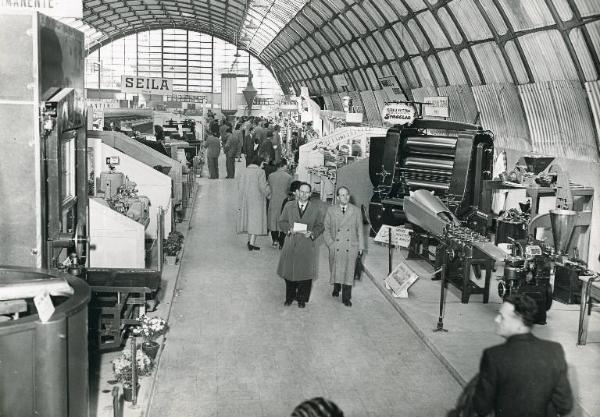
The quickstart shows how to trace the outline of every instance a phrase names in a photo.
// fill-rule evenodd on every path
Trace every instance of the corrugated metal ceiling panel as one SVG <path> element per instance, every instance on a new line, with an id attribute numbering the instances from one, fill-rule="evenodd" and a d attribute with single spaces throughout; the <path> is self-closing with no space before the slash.
<path id="1" fill-rule="evenodd" d="M 574 15 L 573 16 L 573 11 L 570 6 L 568 2 L 568 0 L 552 0 L 555 7 L 559 16 L 562 21 L 568 21 L 572 19 Z"/>
<path id="2" fill-rule="evenodd" d="M 426 11 L 419 14 L 417 18 L 421 24 L 425 33 L 429 38 L 435 49 L 436 48 L 444 48 L 450 46 L 449 42 L 440 26 L 433 15 L 430 11 Z"/>
<path id="3" fill-rule="evenodd" d="M 364 106 L 366 117 L 370 125 L 377 126 L 382 126 L 382 122 L 381 115 L 379 111 L 373 91 L 361 91 L 360 94 Z"/>
<path id="4" fill-rule="evenodd" d="M 511 40 L 506 42 L 505 49 L 511 64 L 516 76 L 518 84 L 522 84 L 529 83 L 530 81 L 525 68 L 514 41 Z"/>
<path id="5" fill-rule="evenodd" d="M 372 67 L 368 67 L 364 70 L 370 83 L 372 88 L 380 88 L 378 78 L 375 73 Z"/>
<path id="6" fill-rule="evenodd" d="M 486 84 L 511 82 L 513 81 L 506 63 L 501 53 L 497 44 L 489 42 L 491 43 L 478 44 L 473 46 L 472 49 L 478 62 L 484 77 L 484 81 Z"/>
<path id="7" fill-rule="evenodd" d="M 333 103 L 331 96 L 332 95 L 323 95 L 325 110 L 334 110 Z"/>
<path id="8" fill-rule="evenodd" d="M 592 59 L 591 55 L 580 28 L 573 28 L 569 34 L 570 39 L 579 61 L 586 81 L 592 81 L 598 79 L 598 75 L 596 67 Z"/>
<path id="9" fill-rule="evenodd" d="M 597 148 L 600 153 L 600 81 L 594 81 L 585 83 L 585 87 L 592 111 L 594 119 L 596 130 Z"/>
<path id="10" fill-rule="evenodd" d="M 333 110 L 340 111 L 342 111 L 343 110 L 342 106 L 342 102 L 340 98 L 340 95 L 338 94 L 333 93 L 330 97 L 332 101 L 333 105 Z"/>
<path id="11" fill-rule="evenodd" d="M 403 49 L 400 44 L 397 37 L 396 36 L 393 29 L 386 29 L 383 34 L 385 38 L 388 42 L 393 51 L 398 58 L 402 58 L 405 54 Z"/>
<path id="12" fill-rule="evenodd" d="M 380 10 L 384 17 L 387 21 L 389 23 L 396 21 L 400 17 L 392 7 L 386 0 L 372 0 L 375 6 Z"/>
<path id="13" fill-rule="evenodd" d="M 382 90 L 375 90 L 374 93 L 378 110 L 381 119 L 381 113 L 387 99 L 385 92 Z"/>
<path id="14" fill-rule="evenodd" d="M 401 1 L 391 1 L 390 4 L 396 11 L 399 16 L 403 17 L 409 14 L 407 9 Z"/>
<path id="15" fill-rule="evenodd" d="M 507 16 L 514 30 L 518 31 L 538 28 L 554 24 L 555 22 L 549 9 L 544 0 L 529 0 L 525 1 L 503 0 L 498 0 Z"/>
<path id="16" fill-rule="evenodd" d="M 441 87 L 438 88 L 439 96 L 447 96 L 449 104 L 449 120 L 471 123 L 475 121 L 478 111 L 476 103 L 471 88 L 466 85 L 451 85 L 453 86 Z"/>
<path id="17" fill-rule="evenodd" d="M 398 80 L 399 84 L 403 91 L 410 91 L 410 88 L 409 83 L 405 76 L 402 68 L 398 62 L 397 61 L 393 61 L 390 65 L 394 74 Z"/>
<path id="18" fill-rule="evenodd" d="M 530 152 L 532 148 L 529 137 L 529 131 L 516 86 L 512 84 L 490 84 L 472 88 L 474 98 L 480 113 L 480 123 L 483 128 L 491 130 L 494 134 L 495 138 L 495 146 L 499 148 L 507 148 Z"/>
<path id="19" fill-rule="evenodd" d="M 454 22 L 447 11 L 446 7 L 443 7 L 438 10 L 438 17 L 445 28 L 448 32 L 451 38 L 453 44 L 456 45 L 460 44 L 463 40 L 462 36 L 459 31 Z"/>
<path id="20" fill-rule="evenodd" d="M 409 55 L 418 54 L 419 51 L 414 42 L 410 34 L 401 22 L 398 22 L 392 26 L 394 30 L 396 35 L 408 53 Z"/>
<path id="21" fill-rule="evenodd" d="M 587 160 L 595 162 L 599 161 L 598 147 L 591 115 L 583 88 L 578 81 L 554 81 L 523 85 L 518 87 L 527 117 L 534 151 L 550 155 L 560 155 L 570 159 Z"/>
<path id="22" fill-rule="evenodd" d="M 600 55 L 600 22 L 596 21 L 585 25 L 587 29 L 594 49 L 596 53 L 596 54 Z"/>
<path id="23" fill-rule="evenodd" d="M 386 22 L 383 17 L 378 10 L 374 6 L 370 0 L 364 0 L 361 5 L 366 13 L 363 16 L 364 20 L 368 18 L 372 19 L 373 23 L 369 22 L 368 21 L 368 25 L 372 28 L 380 27 L 385 26 Z M 374 23 L 374 27 L 373 24 Z"/>
<path id="24" fill-rule="evenodd" d="M 573 80 L 578 79 L 578 75 L 563 39 L 559 31 L 555 30 L 536 32 L 521 36 L 519 40 L 534 77 L 534 81 L 569 80 Z"/>
<path id="25" fill-rule="evenodd" d="M 395 55 L 388 43 L 384 38 L 382 33 L 377 31 L 373 33 L 373 37 L 375 41 L 379 46 L 382 49 L 385 59 L 395 59 Z"/>
<path id="26" fill-rule="evenodd" d="M 420 51 L 427 51 L 430 49 L 430 45 L 420 28 L 414 19 L 408 20 L 407 26 L 413 35 L 417 45 Z"/>
<path id="27" fill-rule="evenodd" d="M 436 88 L 432 86 L 430 87 L 425 87 L 414 89 L 412 89 L 412 94 L 414 98 L 414 101 L 421 102 L 423 102 L 425 97 L 431 97 L 438 96 L 438 93 Z"/>
<path id="28" fill-rule="evenodd" d="M 504 20 L 497 7 L 496 8 L 495 0 L 480 0 L 480 3 L 484 10 L 486 15 L 488 16 L 494 28 L 499 35 L 503 35 L 507 33 L 508 29 Z"/>
<path id="29" fill-rule="evenodd" d="M 421 56 L 418 56 L 411 59 L 412 62 L 415 68 L 415 70 L 418 76 L 420 81 L 420 85 L 424 87 L 430 86 L 434 86 L 433 78 L 428 69 L 425 62 Z"/>
<path id="30" fill-rule="evenodd" d="M 418 88 L 420 85 L 419 80 L 416 75 L 410 62 L 406 61 L 401 64 L 404 73 L 406 77 L 407 84 L 405 88 L 408 89 Z"/>
<path id="31" fill-rule="evenodd" d="M 483 17 L 474 3 L 474 0 L 456 0 L 448 4 L 449 6 L 459 24 L 463 30 L 468 40 L 472 41 L 488 39 L 492 37 L 492 34 Z"/>
<path id="32" fill-rule="evenodd" d="M 426 8 L 427 7 L 423 0 L 405 0 L 405 2 L 408 6 L 414 12 L 422 10 Z"/>
<path id="33" fill-rule="evenodd" d="M 435 85 L 439 86 L 443 86 L 447 84 L 446 83 L 444 76 L 440 67 L 438 63 L 438 61 L 435 55 L 430 55 L 427 59 L 429 66 L 430 67 L 433 74 L 433 77 L 435 81 Z"/>
<path id="34" fill-rule="evenodd" d="M 440 60 L 448 78 L 449 85 L 458 85 L 467 84 L 466 78 L 454 51 L 449 50 L 447 51 L 442 51 L 438 53 Z"/>
<path id="35" fill-rule="evenodd" d="M 600 14 L 600 3 L 596 0 L 574 0 L 574 4 L 575 3 L 582 17 L 586 17 L 591 16 L 596 14 Z"/>
<path id="36" fill-rule="evenodd" d="M 469 50 L 464 48 L 459 54 L 460 58 L 465 66 L 467 73 L 472 85 L 478 85 L 482 84 L 481 80 L 479 76 L 478 72 Z"/>

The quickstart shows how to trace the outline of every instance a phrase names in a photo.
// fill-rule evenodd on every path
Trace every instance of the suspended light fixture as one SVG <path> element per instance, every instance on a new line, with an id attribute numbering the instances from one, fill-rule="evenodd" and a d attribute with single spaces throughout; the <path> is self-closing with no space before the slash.
<path id="1" fill-rule="evenodd" d="M 249 70 L 247 86 L 245 88 L 242 92 L 246 101 L 248 110 L 248 115 L 251 115 L 251 113 L 253 101 L 257 94 L 257 91 L 252 82 L 253 75 L 251 71 L 252 70 Z"/>

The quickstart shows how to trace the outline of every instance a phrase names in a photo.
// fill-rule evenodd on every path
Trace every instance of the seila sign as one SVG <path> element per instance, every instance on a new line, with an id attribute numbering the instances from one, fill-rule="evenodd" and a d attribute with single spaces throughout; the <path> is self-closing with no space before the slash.
<path id="1" fill-rule="evenodd" d="M 414 107 L 408 104 L 404 103 L 387 103 L 382 110 L 382 119 L 384 123 L 394 125 L 400 125 L 411 124 L 415 120 L 416 112 Z"/>
<path id="2" fill-rule="evenodd" d="M 127 93 L 141 93 L 165 95 L 172 95 L 172 80 L 163 78 L 141 77 L 122 75 L 121 80 L 121 91 Z"/>

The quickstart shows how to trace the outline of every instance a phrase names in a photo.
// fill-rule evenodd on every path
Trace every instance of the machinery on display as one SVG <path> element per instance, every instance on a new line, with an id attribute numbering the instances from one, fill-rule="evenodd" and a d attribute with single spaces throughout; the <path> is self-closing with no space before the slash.
<path id="1" fill-rule="evenodd" d="M 2 137 L 3 151 L 0 155 L 0 169 L 2 180 L 0 199 L 2 209 L 0 255 L 0 284 L 3 294 L 0 302 L 4 314 L 0 316 L 0 341 L 3 371 L 0 375 L 0 415 L 23 417 L 38 415 L 74 417 L 88 415 L 88 303 L 90 299 L 89 285 L 73 275 L 81 274 L 88 262 L 87 239 L 88 228 L 86 116 L 84 102 L 84 34 L 41 13 L 0 14 L 0 24 L 10 36 L 0 37 L 0 57 L 7 76 L 0 79 L 0 121 L 3 126 L 17 126 Z M 59 282 L 69 289 L 69 293 L 51 293 L 45 299 L 54 309 L 50 317 L 45 317 L 32 300 L 53 282 Z M 24 287 L 35 288 L 36 293 L 15 293 L 15 288 Z"/>
<path id="2" fill-rule="evenodd" d="M 384 140 L 371 140 L 369 174 L 375 191 L 369 209 L 369 218 L 376 232 L 382 224 L 399 225 L 405 222 L 404 201 L 410 192 L 418 190 L 429 190 L 445 202 L 455 216 L 462 219 L 476 213 L 483 180 L 492 180 L 493 150 L 493 134 L 476 125 L 440 120 L 417 119 L 405 126 L 396 125 L 390 128 Z"/>

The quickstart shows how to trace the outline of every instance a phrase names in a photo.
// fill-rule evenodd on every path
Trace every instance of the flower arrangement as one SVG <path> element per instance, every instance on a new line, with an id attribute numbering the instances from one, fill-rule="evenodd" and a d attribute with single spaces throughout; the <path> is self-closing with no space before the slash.
<path id="1" fill-rule="evenodd" d="M 182 233 L 177 231 L 172 231 L 167 238 L 163 243 L 163 248 L 165 255 L 170 256 L 176 256 L 181 249 L 183 244 L 183 240 L 184 238 Z"/>
<path id="2" fill-rule="evenodd" d="M 127 349 L 121 353 L 120 357 L 112 361 L 113 369 L 115 376 L 115 378 L 125 386 L 131 386 L 133 377 L 133 368 L 131 351 Z M 153 362 L 140 348 L 136 352 L 136 356 L 137 372 L 138 376 L 145 376 L 151 374 L 153 367 Z"/>
<path id="3" fill-rule="evenodd" d="M 151 317 L 143 315 L 138 318 L 140 324 L 134 328 L 134 334 L 138 335 L 143 337 L 145 341 L 153 341 L 160 336 L 165 334 L 168 330 L 168 326 L 167 322 L 163 319 L 159 317 Z"/>

